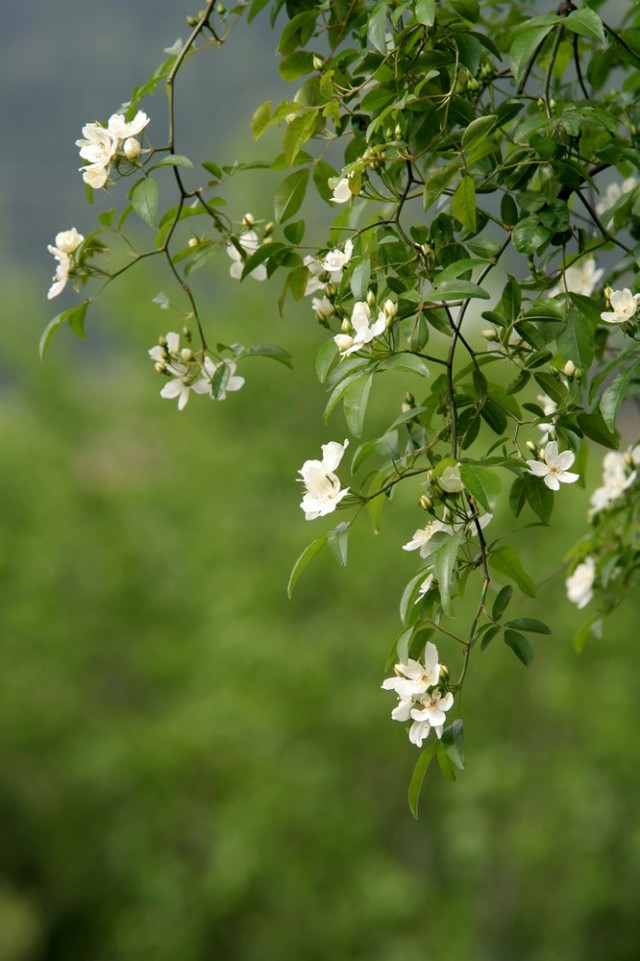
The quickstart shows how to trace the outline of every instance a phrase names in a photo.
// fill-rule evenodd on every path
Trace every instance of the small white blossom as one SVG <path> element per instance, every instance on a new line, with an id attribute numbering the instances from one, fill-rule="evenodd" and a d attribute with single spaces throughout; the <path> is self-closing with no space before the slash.
<path id="1" fill-rule="evenodd" d="M 221 401 L 226 399 L 227 392 L 234 392 L 240 390 L 245 382 L 245 378 L 235 374 L 236 366 L 235 362 L 228 360 L 222 361 L 216 364 L 209 357 L 205 357 L 203 364 L 203 368 L 209 380 L 209 392 L 213 398 Z M 222 367 L 228 368 L 229 373 L 227 378 L 223 381 L 221 386 L 216 393 L 213 392 L 212 383 L 213 379 L 217 372 Z"/>
<path id="2" fill-rule="evenodd" d="M 465 487 L 460 475 L 460 464 L 446 467 L 442 474 L 437 480 L 438 486 L 444 491 L 448 493 L 460 493 Z"/>
<path id="3" fill-rule="evenodd" d="M 319 291 L 325 292 L 326 284 L 319 278 L 323 271 L 322 263 L 316 258 L 310 255 L 306 255 L 303 261 L 303 265 L 307 268 L 309 273 L 306 284 L 304 295 L 308 296 Z"/>
<path id="4" fill-rule="evenodd" d="M 547 297 L 553 297 L 566 292 L 570 292 L 590 296 L 604 273 L 604 269 L 596 269 L 596 263 L 594 257 L 587 257 L 573 264 L 565 269 L 561 281 L 548 291 Z"/>
<path id="5" fill-rule="evenodd" d="M 339 479 L 335 474 L 349 441 L 345 440 L 343 445 L 336 442 L 330 442 L 322 446 L 323 457 L 321 461 L 317 460 L 309 460 L 305 462 L 299 472 L 306 489 L 303 499 L 300 505 L 305 514 L 305 519 L 312 520 L 330 513 L 334 511 L 339 503 L 349 493 L 349 488 L 341 488 Z"/>
<path id="6" fill-rule="evenodd" d="M 82 127 L 83 138 L 75 142 L 80 148 L 80 157 L 88 162 L 90 166 L 101 166 L 107 168 L 116 154 L 118 143 L 118 138 L 114 131 L 108 129 L 97 123 L 89 123 Z"/>
<path id="7" fill-rule="evenodd" d="M 105 186 L 109 176 L 110 168 L 102 164 L 97 163 L 79 168 L 82 173 L 84 182 L 93 189 L 98 190 Z"/>
<path id="8" fill-rule="evenodd" d="M 419 696 L 438 683 L 440 675 L 440 667 L 437 648 L 432 642 L 427 642 L 422 657 L 424 663 L 410 658 L 405 662 L 401 662 L 395 665 L 395 676 L 384 680 L 381 686 L 387 690 L 394 690 L 400 697 Z"/>
<path id="9" fill-rule="evenodd" d="M 634 190 L 638 183 L 636 177 L 630 177 L 625 179 L 621 185 L 616 182 L 612 183 L 608 186 L 604 196 L 596 206 L 596 213 L 601 216 L 611 209 L 624 195 Z"/>
<path id="10" fill-rule="evenodd" d="M 337 248 L 332 250 L 327 253 L 322 263 L 322 269 L 332 274 L 337 273 L 341 274 L 343 270 L 351 259 L 353 251 L 353 244 L 350 239 L 346 241 L 344 251 Z"/>
<path id="11" fill-rule="evenodd" d="M 204 375 L 200 361 L 195 358 L 189 349 L 187 355 L 179 348 L 179 335 L 175 332 L 169 332 L 164 339 L 164 344 L 156 345 L 148 351 L 149 355 L 163 373 L 169 376 L 170 380 L 165 384 L 160 393 L 164 399 L 178 399 L 178 410 L 183 410 L 189 400 L 190 390 L 200 394 L 210 391 L 210 379 Z"/>
<path id="12" fill-rule="evenodd" d="M 431 540 L 436 533 L 443 532 L 451 535 L 453 532 L 452 526 L 445 524 L 439 520 L 434 520 L 421 529 L 415 531 L 413 537 L 407 544 L 403 545 L 403 550 L 408 551 L 419 550 L 421 558 L 425 559 L 431 555 L 438 547 L 431 544 Z"/>
<path id="13" fill-rule="evenodd" d="M 371 310 L 366 301 L 359 301 L 354 304 L 351 319 L 351 324 L 355 332 L 352 338 L 339 333 L 334 339 L 342 356 L 347 356 L 357 351 L 383 333 L 387 326 L 387 316 L 381 310 L 375 322 L 370 325 Z"/>
<path id="14" fill-rule="evenodd" d="M 312 298 L 311 304 L 312 308 L 318 317 L 322 319 L 327 319 L 335 313 L 335 309 L 333 303 L 325 296 L 321 298 Z"/>
<path id="15" fill-rule="evenodd" d="M 48 245 L 48 251 L 56 258 L 57 266 L 47 296 L 48 300 L 58 296 L 64 289 L 68 281 L 69 275 L 74 265 L 73 255 L 85 239 L 74 226 L 68 230 L 62 231 L 55 236 L 55 245 Z"/>
<path id="16" fill-rule="evenodd" d="M 331 202 L 341 204 L 349 202 L 352 197 L 348 178 L 340 178 L 333 190 L 333 194 L 331 198 Z"/>
<path id="17" fill-rule="evenodd" d="M 138 111 L 132 121 L 126 122 L 124 114 L 115 114 L 110 117 L 107 127 L 108 131 L 118 139 L 123 141 L 129 138 L 138 136 L 141 132 L 150 122 L 150 118 L 142 111 Z"/>
<path id="18" fill-rule="evenodd" d="M 226 251 L 233 262 L 229 270 L 230 276 L 237 280 L 241 279 L 245 261 L 241 253 L 233 243 L 226 244 Z M 238 238 L 239 244 L 249 256 L 257 250 L 260 245 L 258 237 L 255 231 L 251 229 L 241 234 Z M 267 277 L 266 264 L 260 264 L 249 273 L 256 281 L 264 281 Z"/>
<path id="19" fill-rule="evenodd" d="M 528 460 L 526 463 L 529 470 L 534 476 L 542 478 L 546 486 L 553 491 L 559 490 L 561 483 L 573 483 L 579 479 L 579 475 L 568 472 L 568 468 L 572 465 L 575 459 L 574 453 L 570 451 L 558 452 L 557 442 L 553 441 L 545 446 L 543 454 L 544 461 L 536 460 Z"/>
<path id="20" fill-rule="evenodd" d="M 446 713 L 453 705 L 454 700 L 451 691 L 443 695 L 436 688 L 421 697 L 417 706 L 411 709 L 410 716 L 413 722 L 409 732 L 409 740 L 419 748 L 427 737 L 432 728 L 438 738 L 442 737 L 443 727 L 446 720 Z"/>
<path id="21" fill-rule="evenodd" d="M 627 489 L 635 482 L 637 475 L 637 470 L 630 470 L 631 465 L 635 466 L 632 449 L 628 460 L 625 455 L 619 452 L 611 451 L 607 452 L 603 459 L 603 485 L 595 489 L 590 499 L 590 507 L 589 516 L 592 517 L 595 513 L 607 509 L 624 494 Z"/>
<path id="22" fill-rule="evenodd" d="M 547 417 L 557 412 L 557 404 L 545 394 L 538 394 L 536 398 L 543 410 L 544 415 Z M 538 429 L 543 432 L 540 442 L 543 446 L 549 441 L 550 437 L 555 431 L 555 426 L 553 422 L 544 422 L 537 425 Z"/>
<path id="23" fill-rule="evenodd" d="M 635 314 L 640 302 L 640 294 L 632 294 L 629 288 L 625 288 L 622 290 L 611 291 L 608 296 L 612 310 L 600 313 L 601 319 L 607 323 L 620 324 L 630 320 Z"/>
<path id="24" fill-rule="evenodd" d="M 152 299 L 152 303 L 157 304 L 161 309 L 165 310 L 169 309 L 170 305 L 169 297 L 161 290 L 156 296 L 156 297 Z"/>
<path id="25" fill-rule="evenodd" d="M 592 599 L 594 595 L 593 586 L 595 579 L 595 560 L 591 557 L 587 557 L 584 562 L 578 564 L 574 571 L 565 581 L 566 590 L 568 599 L 580 609 L 584 608 Z"/>

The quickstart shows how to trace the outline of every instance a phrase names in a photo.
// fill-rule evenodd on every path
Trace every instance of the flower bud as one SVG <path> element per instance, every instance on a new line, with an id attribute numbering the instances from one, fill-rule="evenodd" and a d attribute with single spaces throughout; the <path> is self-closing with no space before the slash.
<path id="1" fill-rule="evenodd" d="M 161 362 L 156 362 L 155 366 L 154 364 L 155 370 L 159 373 L 163 373 L 167 370 L 166 369 L 165 365 Z"/>
<path id="2" fill-rule="evenodd" d="M 242 226 L 247 229 L 249 229 L 255 225 L 256 221 L 251 213 L 246 213 L 242 220 Z"/>
<path id="3" fill-rule="evenodd" d="M 445 665 L 441 664 L 439 666 L 439 677 L 440 681 L 446 683 L 449 679 L 450 675 L 449 670 Z"/>
<path id="4" fill-rule="evenodd" d="M 415 398 L 411 392 L 405 392 L 404 403 L 410 408 L 415 408 Z"/>
<path id="5" fill-rule="evenodd" d="M 186 20 L 187 24 L 191 27 L 195 27 L 198 23 L 198 19 L 196 16 L 192 15 L 187 15 Z"/>
<path id="6" fill-rule="evenodd" d="M 560 373 L 558 369 L 555 365 L 551 364 L 549 367 L 549 371 L 551 375 L 557 378 L 558 377 Z"/>
<path id="7" fill-rule="evenodd" d="M 270 221 L 265 225 L 264 230 L 264 234 L 265 238 L 270 235 L 273 231 L 275 227 L 274 223 Z"/>
<path id="8" fill-rule="evenodd" d="M 325 286 L 325 292 L 326 296 L 330 299 L 336 296 L 337 290 L 337 286 L 332 283 L 327 283 Z"/>
<path id="9" fill-rule="evenodd" d="M 134 137 L 130 137 L 125 140 L 123 147 L 124 153 L 128 160 L 133 160 L 137 158 L 141 151 L 141 146 L 138 140 Z"/>
<path id="10" fill-rule="evenodd" d="M 191 248 L 196 248 L 199 244 L 199 240 L 195 237 L 191 237 L 188 242 L 188 246 Z"/>
<path id="11" fill-rule="evenodd" d="M 425 494 L 421 494 L 419 501 L 420 507 L 427 512 L 431 510 L 433 505 L 433 502 L 429 496 Z"/>
<path id="12" fill-rule="evenodd" d="M 190 348 L 184 347 L 180 352 L 181 359 L 186 363 L 190 362 L 193 358 L 193 353 Z"/>
<path id="13" fill-rule="evenodd" d="M 375 294 L 370 290 L 369 290 L 366 296 L 366 303 L 367 303 L 369 307 L 373 307 L 375 305 L 376 297 L 375 299 Z"/>
<path id="14" fill-rule="evenodd" d="M 343 333 L 349 333 L 351 329 L 351 324 L 349 319 L 345 317 L 342 321 L 341 325 L 341 329 Z"/>
<path id="15" fill-rule="evenodd" d="M 223 16 L 227 12 L 225 7 L 222 3 L 218 3 L 217 6 L 217 12 L 219 16 Z"/>
<path id="16" fill-rule="evenodd" d="M 401 124 L 397 124 L 394 130 L 394 135 L 395 139 L 399 140 L 402 136 L 402 129 L 400 125 Z"/>
<path id="17" fill-rule="evenodd" d="M 568 360 L 564 366 L 563 373 L 566 377 L 571 378 L 573 377 L 576 371 L 576 366 L 572 360 Z"/>
<path id="18" fill-rule="evenodd" d="M 389 321 L 394 318 L 398 310 L 398 304 L 391 300 L 392 299 L 387 299 L 383 306 L 383 310 Z"/>
<path id="19" fill-rule="evenodd" d="M 314 55 L 312 61 L 314 69 L 318 71 L 321 71 L 324 65 L 323 59 L 317 55 Z"/>
<path id="20" fill-rule="evenodd" d="M 533 441 L 529 440 L 527 440 L 525 444 L 525 445 L 532 453 L 536 454 L 537 450 L 537 446 L 536 445 Z"/>
<path id="21" fill-rule="evenodd" d="M 482 337 L 489 341 L 494 341 L 498 339 L 497 332 L 493 329 L 485 329 L 481 331 Z"/>

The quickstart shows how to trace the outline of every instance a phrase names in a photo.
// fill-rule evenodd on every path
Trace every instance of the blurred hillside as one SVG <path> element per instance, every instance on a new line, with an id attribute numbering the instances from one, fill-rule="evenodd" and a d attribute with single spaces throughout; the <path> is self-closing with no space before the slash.
<path id="1" fill-rule="evenodd" d="M 637 961 L 638 951 L 637 881 L 640 869 L 640 705 L 634 673 L 636 638 L 633 604 L 611 621 L 604 638 L 576 656 L 569 639 L 583 618 L 566 602 L 561 576 L 546 582 L 522 616 L 543 608 L 555 634 L 535 640 L 535 664 L 527 671 L 502 643 L 474 656 L 463 701 L 469 767 L 454 785 L 429 772 L 419 824 L 409 816 L 405 791 L 417 753 L 390 715 L 392 698 L 380 689 L 387 651 L 398 631 L 397 603 L 415 560 L 399 549 L 418 524 L 416 505 L 397 500 L 376 537 L 364 522 L 353 538 L 346 572 L 322 555 L 306 570 L 290 603 L 284 592 L 291 563 L 325 524 L 303 521 L 296 471 L 325 441 L 345 437 L 341 412 L 322 428 L 323 392 L 311 387 L 313 350 L 324 339 L 305 307 L 277 318 L 275 289 L 230 281 L 224 256 L 194 278 L 219 339 L 277 340 L 294 353 L 294 369 L 247 360 L 247 388 L 220 404 L 194 396 L 184 413 L 158 396 L 161 384 L 146 351 L 175 320 L 150 302 L 167 277 L 145 264 L 88 316 L 85 345 L 62 330 L 40 366 L 36 340 L 53 311 L 44 299 L 52 266 L 45 247 L 58 228 L 89 223 L 74 144 L 83 121 L 110 113 L 185 27 L 162 20 L 152 3 L 93 5 L 37 2 L 7 9 L 2 70 L 15 86 L 0 85 L 12 145 L 3 177 L 3 235 L 11 238 L 0 363 L 2 550 L 0 557 L 0 961 L 470 961 Z M 273 59 L 259 32 L 236 47 L 194 63 L 191 83 L 216 91 L 184 135 L 223 138 L 231 156 L 249 138 L 241 125 L 259 98 L 248 68 Z M 538 577 L 556 566 L 584 524 L 586 492 L 560 491 L 556 540 L 539 528 L 522 534 L 524 564 Z M 406 385 L 398 375 L 387 396 L 399 405 Z M 456 665 L 456 649 L 440 644 L 443 660 Z M 245 206 L 264 216 L 256 190 Z"/>

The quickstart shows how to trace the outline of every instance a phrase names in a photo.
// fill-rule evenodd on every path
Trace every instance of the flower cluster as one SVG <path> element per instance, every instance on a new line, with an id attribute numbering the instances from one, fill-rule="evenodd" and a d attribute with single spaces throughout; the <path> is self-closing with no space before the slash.
<path id="1" fill-rule="evenodd" d="M 607 188 L 604 197 L 596 204 L 596 213 L 601 216 L 613 208 L 622 198 L 635 189 L 638 184 L 638 180 L 634 177 L 629 177 L 624 180 L 621 185 L 616 182 L 611 183 Z"/>
<path id="2" fill-rule="evenodd" d="M 209 394 L 213 399 L 224 400 L 228 391 L 237 391 L 244 385 L 244 378 L 235 374 L 236 364 L 226 359 L 216 364 L 209 356 L 199 357 L 188 347 L 180 348 L 180 339 L 178 333 L 170 332 L 161 339 L 159 344 L 148 351 L 149 355 L 155 363 L 156 371 L 170 378 L 160 392 L 163 399 L 178 399 L 178 409 L 182 410 L 186 406 L 191 391 L 200 394 Z"/>
<path id="3" fill-rule="evenodd" d="M 255 221 L 251 213 L 246 213 L 243 219 L 244 232 L 237 239 L 238 243 L 244 254 L 235 244 L 230 242 L 226 246 L 226 251 L 232 261 L 229 271 L 231 277 L 240 281 L 246 259 L 259 249 L 260 245 L 259 237 L 254 229 Z M 259 282 L 267 279 L 267 271 L 265 263 L 261 263 L 250 272 L 250 276 Z"/>
<path id="4" fill-rule="evenodd" d="M 335 473 L 341 461 L 348 443 L 346 438 L 343 445 L 337 442 L 330 442 L 322 446 L 323 457 L 321 461 L 313 459 L 305 462 L 299 471 L 300 479 L 305 485 L 306 490 L 300 506 L 305 513 L 305 520 L 312 520 L 330 513 L 334 511 L 339 503 L 347 494 L 350 488 L 341 488 L 339 480 Z"/>
<path id="5" fill-rule="evenodd" d="M 612 290 L 609 287 L 605 292 L 610 303 L 611 311 L 605 311 L 601 313 L 601 319 L 607 323 L 612 324 L 622 324 L 632 319 L 636 313 L 640 299 L 640 294 L 633 294 L 629 288 L 625 288 L 622 290 Z"/>
<path id="6" fill-rule="evenodd" d="M 379 311 L 376 319 L 372 323 L 370 299 L 373 302 L 373 296 L 364 301 L 357 301 L 354 305 L 350 321 L 350 326 L 352 333 L 343 332 L 333 337 L 342 358 L 356 352 L 376 338 L 383 334 L 393 319 L 397 311 L 397 304 L 388 299 Z"/>
<path id="7" fill-rule="evenodd" d="M 55 245 L 48 245 L 48 251 L 53 255 L 57 262 L 57 266 L 47 296 L 49 300 L 60 294 L 66 286 L 70 273 L 74 266 L 74 255 L 76 251 L 84 241 L 84 237 L 74 228 L 60 232 L 55 236 Z"/>
<path id="8" fill-rule="evenodd" d="M 575 454 L 570 451 L 558 452 L 558 445 L 556 441 L 550 441 L 541 452 L 541 460 L 528 460 L 526 464 L 531 474 L 542 479 L 547 487 L 553 491 L 559 491 L 561 483 L 574 483 L 579 479 L 579 475 L 568 471 L 575 459 Z"/>
<path id="9" fill-rule="evenodd" d="M 625 453 L 610 451 L 605 454 L 603 461 L 602 485 L 595 489 L 590 499 L 589 517 L 593 518 L 598 512 L 609 509 L 634 483 L 637 477 L 637 469 L 640 465 L 640 444 L 636 444 Z"/>
<path id="10" fill-rule="evenodd" d="M 433 643 L 427 642 L 421 660 L 408 659 L 395 665 L 395 676 L 385 679 L 382 684 L 382 689 L 395 691 L 398 697 L 398 703 L 391 713 L 392 719 L 402 722 L 413 721 L 408 733 L 410 741 L 420 748 L 432 728 L 437 737 L 441 738 L 446 717 L 446 712 L 452 707 L 454 700 L 451 691 L 443 692 L 443 682 L 449 674 L 439 662 L 437 648 Z"/>
<path id="11" fill-rule="evenodd" d="M 344 270 L 351 260 L 353 252 L 353 242 L 349 239 L 345 242 L 344 249 L 336 248 L 331 250 L 321 259 L 308 255 L 304 258 L 303 265 L 308 269 L 308 276 L 304 292 L 306 297 L 320 292 L 321 297 L 313 297 L 311 304 L 318 320 L 325 321 L 335 313 L 335 307 L 329 295 L 333 296 L 336 285 L 341 282 Z"/>
<path id="12" fill-rule="evenodd" d="M 109 177 L 112 162 L 120 151 L 127 159 L 134 160 L 140 153 L 141 148 L 137 137 L 150 121 L 144 111 L 138 111 L 132 121 L 126 123 L 124 114 L 115 114 L 110 117 L 106 127 L 94 122 L 85 125 L 82 129 L 83 138 L 75 142 L 80 149 L 80 157 L 88 163 L 80 168 L 84 182 L 95 190 L 104 187 Z"/>

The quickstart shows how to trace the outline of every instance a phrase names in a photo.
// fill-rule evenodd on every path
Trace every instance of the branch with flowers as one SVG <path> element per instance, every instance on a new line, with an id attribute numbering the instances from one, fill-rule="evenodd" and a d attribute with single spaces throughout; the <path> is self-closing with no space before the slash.
<path id="1" fill-rule="evenodd" d="M 476 0 L 296 4 L 258 0 L 228 10 L 211 2 L 188 19 L 191 35 L 167 50 L 168 57 L 118 114 L 82 127 L 81 174 L 89 193 L 107 190 L 121 206 L 99 215 L 99 226 L 85 237 L 74 228 L 60 232 L 50 250 L 57 263 L 49 298 L 60 296 L 67 283 L 92 292 L 79 304 L 53 318 L 42 337 L 42 352 L 63 323 L 84 337 L 87 309 L 106 286 L 150 256 L 162 260 L 178 300 L 159 294 L 155 303 L 180 313 L 180 330 L 163 334 L 148 353 L 164 383 L 160 394 L 183 410 L 193 393 L 221 401 L 245 386 L 245 358 L 258 355 L 289 364 L 289 353 L 274 343 L 213 345 L 213 322 L 188 285 L 190 276 L 221 253 L 237 281 L 281 279 L 280 303 L 310 299 L 310 313 L 327 333 L 316 359 L 317 376 L 328 392 L 326 418 L 341 404 L 351 439 L 322 444 L 322 458 L 307 460 L 299 471 L 305 520 L 313 521 L 338 511 L 349 518 L 315 538 L 293 566 L 290 591 L 309 561 L 328 544 L 339 565 L 347 565 L 349 530 L 366 515 L 377 530 L 398 486 L 410 487 L 416 503 L 416 529 L 398 538 L 419 560 L 401 600 L 402 627 L 386 667 L 395 671 L 381 686 L 399 697 L 391 717 L 406 726 L 410 741 L 422 750 L 409 790 L 414 814 L 425 772 L 432 757 L 450 779 L 465 765 L 460 697 L 475 652 L 500 637 L 525 666 L 533 660 L 532 635 L 548 634 L 552 628 L 536 617 L 509 617 L 514 597 L 536 598 L 536 583 L 509 542 L 509 528 L 521 519 L 549 527 L 564 485 L 585 484 L 586 448 L 604 449 L 603 482 L 592 495 L 586 536 L 568 553 L 566 588 L 569 601 L 595 613 L 576 630 L 575 647 L 602 631 L 603 618 L 631 591 L 638 567 L 638 465 L 640 197 L 640 96 L 640 10 L 629 10 L 615 30 L 592 7 L 566 2 L 535 18 L 519 0 L 480 5 Z M 285 173 L 272 199 L 268 222 L 224 213 L 223 185 L 252 168 L 218 159 L 195 163 L 177 151 L 175 90 L 193 52 L 226 44 L 238 19 L 252 20 L 268 7 L 287 16 L 278 43 L 280 76 L 299 85 L 290 100 L 258 105 L 250 125 L 256 141 L 270 128 L 282 127 L 282 151 L 264 164 Z M 406 380 L 382 433 L 364 439 L 368 400 L 391 370 Z M 302 212 L 311 187 L 335 213 L 327 239 L 310 238 Z M 167 92 L 169 141 L 154 147 L 151 97 L 160 86 Z M 148 246 L 140 251 L 126 232 L 132 213 L 150 230 Z M 160 210 L 159 178 L 173 186 L 173 203 Z M 463 590 L 475 599 L 468 617 L 459 608 Z M 437 644 L 446 645 L 449 667 L 442 665 Z"/>

